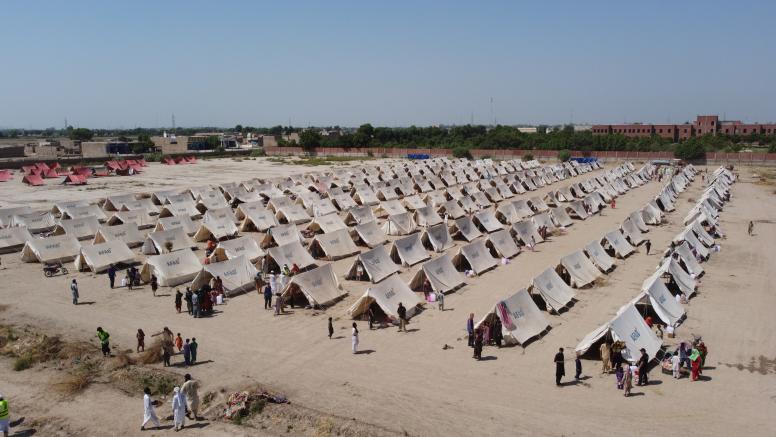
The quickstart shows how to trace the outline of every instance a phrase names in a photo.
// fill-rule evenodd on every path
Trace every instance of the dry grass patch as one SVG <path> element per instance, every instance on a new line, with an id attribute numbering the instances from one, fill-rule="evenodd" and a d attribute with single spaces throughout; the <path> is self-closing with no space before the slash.
<path id="1" fill-rule="evenodd" d="M 146 347 L 144 352 L 140 356 L 139 360 L 138 360 L 140 364 L 155 364 L 159 363 L 163 361 L 162 344 L 161 340 L 157 339 L 148 347 Z"/>

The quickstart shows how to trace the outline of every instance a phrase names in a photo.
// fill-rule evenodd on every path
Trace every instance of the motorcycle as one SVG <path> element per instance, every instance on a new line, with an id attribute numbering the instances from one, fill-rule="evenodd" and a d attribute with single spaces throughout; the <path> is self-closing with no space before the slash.
<path id="1" fill-rule="evenodd" d="M 59 273 L 65 275 L 69 274 L 67 268 L 61 263 L 46 263 L 43 267 L 43 272 L 46 277 L 51 277 Z"/>

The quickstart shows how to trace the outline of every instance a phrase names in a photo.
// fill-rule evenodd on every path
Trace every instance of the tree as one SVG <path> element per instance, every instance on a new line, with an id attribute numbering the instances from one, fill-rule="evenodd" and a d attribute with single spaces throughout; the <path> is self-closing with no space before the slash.
<path id="1" fill-rule="evenodd" d="M 455 158 L 461 158 L 472 159 L 472 156 L 469 148 L 464 146 L 457 146 L 452 149 L 452 153 Z"/>
<path id="2" fill-rule="evenodd" d="M 235 132 L 242 132 L 243 130 L 243 126 L 241 124 L 237 124 L 234 129 Z"/>
<path id="3" fill-rule="evenodd" d="M 137 139 L 137 142 L 132 144 L 133 153 L 140 154 L 148 152 L 154 149 L 155 145 L 150 136 L 146 134 L 140 134 Z"/>
<path id="4" fill-rule="evenodd" d="M 571 156 L 571 152 L 567 149 L 563 149 L 558 152 L 558 157 L 559 161 L 564 162 L 566 162 L 570 160 Z"/>
<path id="5" fill-rule="evenodd" d="M 206 141 L 208 146 L 208 149 L 213 150 L 218 149 L 221 145 L 221 141 L 219 137 L 217 136 L 209 136 Z"/>
<path id="6" fill-rule="evenodd" d="M 315 129 L 308 129 L 301 132 L 300 137 L 300 142 L 303 149 L 310 151 L 315 148 L 320 146 L 322 137 L 319 132 Z"/>
<path id="7" fill-rule="evenodd" d="M 353 136 L 353 143 L 358 147 L 368 147 L 375 133 L 375 129 L 371 124 L 367 123 L 368 124 L 362 124 L 357 130 Z"/>
<path id="8" fill-rule="evenodd" d="M 93 131 L 89 129 L 85 128 L 78 128 L 72 129 L 69 133 L 69 138 L 74 141 L 88 141 L 92 139 L 94 135 Z"/>
<path id="9" fill-rule="evenodd" d="M 692 160 L 701 159 L 705 157 L 706 150 L 701 140 L 694 138 L 690 138 L 677 146 L 674 152 L 676 158 L 688 161 Z"/>

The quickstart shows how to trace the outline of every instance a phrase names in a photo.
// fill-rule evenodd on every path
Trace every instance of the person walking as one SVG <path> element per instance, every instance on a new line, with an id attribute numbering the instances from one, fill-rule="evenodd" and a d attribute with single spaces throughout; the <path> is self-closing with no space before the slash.
<path id="1" fill-rule="evenodd" d="M 191 364 L 191 356 L 190 339 L 187 338 L 184 344 L 182 349 L 182 353 L 184 357 L 184 363 L 186 367 L 190 366 Z"/>
<path id="2" fill-rule="evenodd" d="M 149 387 L 145 387 L 143 391 L 144 393 L 143 399 L 144 409 L 144 419 L 140 429 L 141 431 L 145 431 L 145 426 L 150 420 L 156 428 L 161 427 L 160 422 L 155 412 L 153 400 L 151 398 L 151 391 Z"/>
<path id="3" fill-rule="evenodd" d="M 71 286 L 70 286 L 72 298 L 72 301 L 73 305 L 78 305 L 79 294 L 78 285 L 76 279 L 72 279 Z"/>
<path id="4" fill-rule="evenodd" d="M 187 311 L 189 315 L 193 315 L 193 294 L 189 287 L 186 287 L 186 291 L 184 297 L 185 303 L 186 301 Z"/>
<path id="5" fill-rule="evenodd" d="M 467 324 L 468 346 L 470 347 L 474 347 L 474 313 L 470 313 L 469 317 L 467 320 Z"/>
<path id="6" fill-rule="evenodd" d="M 176 289 L 175 300 L 175 306 L 177 313 L 181 313 L 182 304 L 183 296 L 179 289 L 177 291 Z"/>
<path id="7" fill-rule="evenodd" d="M 353 322 L 352 327 L 352 353 L 355 354 L 357 353 L 357 349 L 359 344 L 359 333 L 356 322 Z"/>
<path id="8" fill-rule="evenodd" d="M 9 405 L 7 400 L 5 400 L 4 396 L 0 393 L 0 431 L 2 431 L 4 437 L 8 437 L 10 433 L 10 420 Z"/>
<path id="9" fill-rule="evenodd" d="M 137 343 L 136 352 L 139 353 L 142 351 L 144 352 L 144 341 L 145 335 L 142 329 L 138 329 L 136 335 Z"/>
<path id="10" fill-rule="evenodd" d="M 599 349 L 600 354 L 602 361 L 602 374 L 606 374 L 610 373 L 611 369 L 611 350 L 610 346 L 608 342 L 604 341 L 601 345 Z"/>
<path id="11" fill-rule="evenodd" d="M 575 380 L 579 381 L 582 373 L 582 367 L 581 358 L 580 360 L 581 353 L 577 351 L 575 359 Z"/>
<path id="12" fill-rule="evenodd" d="M 641 355 L 637 361 L 638 373 L 638 381 L 637 385 L 640 386 L 647 385 L 648 381 L 648 368 L 649 358 L 645 348 L 640 348 Z"/>
<path id="13" fill-rule="evenodd" d="M 406 332 L 406 326 L 407 322 L 406 313 L 406 309 L 400 301 L 397 308 L 397 312 L 399 319 L 399 329 L 400 333 L 402 331 Z"/>
<path id="14" fill-rule="evenodd" d="M 680 376 L 681 359 L 679 353 L 675 353 L 675 354 L 671 356 L 672 375 L 675 379 L 679 379 L 681 375 Z"/>
<path id="15" fill-rule="evenodd" d="M 173 413 L 174 427 L 175 431 L 178 431 L 184 428 L 185 424 L 186 404 L 185 396 L 180 392 L 180 387 L 176 386 L 173 393 L 172 400 L 172 409 Z"/>
<path id="16" fill-rule="evenodd" d="M 108 267 L 107 273 L 109 280 L 110 288 L 113 289 L 115 284 L 116 273 L 116 269 L 114 265 L 112 264 Z"/>
<path id="17" fill-rule="evenodd" d="M 181 387 L 181 391 L 184 395 L 187 403 L 189 412 L 192 415 L 187 417 L 193 420 L 197 420 L 199 416 L 198 413 L 200 401 L 198 391 L 200 385 L 199 381 L 192 379 L 191 375 L 187 373 L 184 376 L 184 383 Z"/>
<path id="18" fill-rule="evenodd" d="M 196 338 L 192 337 L 191 343 L 189 344 L 190 348 L 191 364 L 192 365 L 196 364 L 197 359 L 197 355 L 198 343 L 196 342 Z"/>
<path id="19" fill-rule="evenodd" d="M 647 239 L 645 243 L 646 256 L 650 254 L 651 244 L 651 240 Z"/>
<path id="20" fill-rule="evenodd" d="M 556 386 L 561 386 L 561 380 L 564 375 L 565 377 L 565 372 L 564 353 L 563 355 L 564 349 L 560 347 L 558 353 L 555 354 L 554 358 L 554 362 L 556 366 L 556 371 L 555 376 L 556 382 Z"/>
<path id="21" fill-rule="evenodd" d="M 438 310 L 440 311 L 444 311 L 444 295 L 441 291 L 437 291 L 435 297 L 436 300 L 438 305 Z"/>
<path id="22" fill-rule="evenodd" d="M 624 396 L 626 397 L 630 396 L 633 385 L 633 375 L 630 367 L 627 362 L 622 365 L 623 373 L 623 382 Z"/>
<path id="23" fill-rule="evenodd" d="M 126 279 L 127 277 L 126 284 L 127 286 L 130 291 L 133 289 L 134 279 L 133 273 L 131 269 L 127 269 L 126 272 Z"/>
<path id="24" fill-rule="evenodd" d="M 273 294 L 276 294 L 278 292 L 278 288 L 277 279 L 273 270 L 269 275 L 268 279 L 268 283 L 270 284 L 272 291 Z"/>
<path id="25" fill-rule="evenodd" d="M 265 284 L 263 292 L 264 302 L 264 309 L 267 310 L 271 310 L 272 308 L 271 302 L 272 300 L 272 289 L 270 285 L 269 284 Z"/>
<path id="26" fill-rule="evenodd" d="M 98 327 L 96 336 L 98 337 L 101 345 L 101 349 L 104 357 L 110 356 L 110 351 L 109 338 L 110 336 L 108 332 L 103 330 L 101 327 Z"/>
<path id="27" fill-rule="evenodd" d="M 275 303 L 274 307 L 275 309 L 274 315 L 276 316 L 281 314 L 283 310 L 282 303 L 282 299 L 280 293 L 275 293 Z"/>
<path id="28" fill-rule="evenodd" d="M 153 273 L 151 276 L 150 285 L 152 290 L 153 296 L 156 296 L 156 292 L 158 288 L 158 279 Z"/>
<path id="29" fill-rule="evenodd" d="M 503 337 L 502 327 L 501 320 L 497 317 L 496 317 L 490 330 L 491 334 L 491 337 L 496 345 L 500 349 L 502 345 Z"/>
<path id="30" fill-rule="evenodd" d="M 328 319 L 328 338 L 331 340 L 334 332 L 333 323 L 333 319 L 334 318 L 330 317 Z"/>
<path id="31" fill-rule="evenodd" d="M 182 350 L 183 346 L 183 339 L 180 333 L 177 333 L 177 334 L 174 340 L 174 344 L 178 351 L 179 354 Z"/>
<path id="32" fill-rule="evenodd" d="M 749 236 L 751 236 L 753 235 L 754 225 L 753 221 L 749 221 L 748 226 L 748 231 L 747 231 Z"/>

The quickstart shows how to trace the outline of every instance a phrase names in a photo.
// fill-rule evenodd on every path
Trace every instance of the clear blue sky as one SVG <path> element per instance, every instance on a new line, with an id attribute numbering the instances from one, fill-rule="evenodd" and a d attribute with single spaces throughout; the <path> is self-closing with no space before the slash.
<path id="1" fill-rule="evenodd" d="M 357 125 L 364 122 L 387 126 L 447 123 L 489 122 L 491 96 L 499 124 L 586 122 L 685 122 L 699 113 L 716 113 L 729 119 L 776 121 L 776 1 L 678 1 L 620 2 L 548 1 L 537 2 L 369 1 L 77 1 L 3 1 L 0 17 L 0 127 L 61 127 L 66 116 L 71 124 L 86 127 L 168 126 L 173 112 L 179 126 L 286 125 Z"/>

